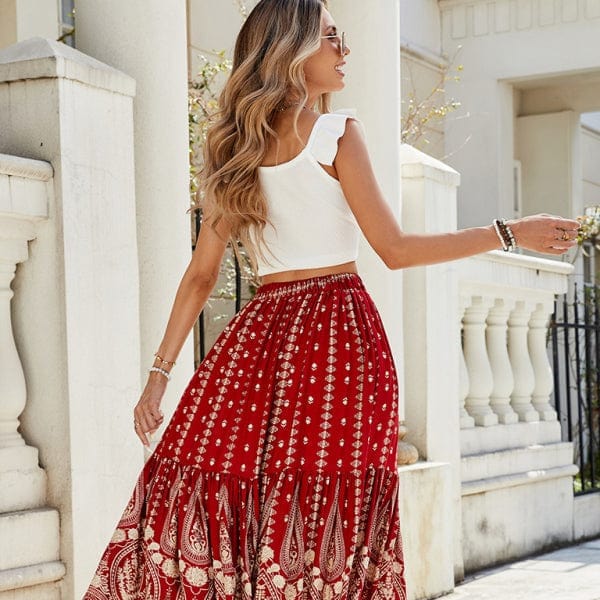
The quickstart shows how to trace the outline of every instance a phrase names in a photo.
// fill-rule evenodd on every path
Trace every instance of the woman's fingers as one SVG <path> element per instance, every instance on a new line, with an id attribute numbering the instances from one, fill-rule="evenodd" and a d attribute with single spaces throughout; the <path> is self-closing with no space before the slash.
<path id="1" fill-rule="evenodd" d="M 568 229 L 575 230 L 579 229 L 580 225 L 581 225 L 579 221 L 573 219 L 569 219 L 560 217 L 554 217 L 555 225 L 558 228 L 564 228 Z"/>
<path id="2" fill-rule="evenodd" d="M 146 435 L 142 430 L 142 426 L 140 422 L 136 421 L 134 423 L 134 427 L 136 434 L 144 446 L 149 447 L 149 441 Z"/>
<path id="3" fill-rule="evenodd" d="M 136 433 L 145 446 L 149 446 L 148 434 L 153 434 L 160 426 L 165 418 L 159 407 L 160 399 L 151 399 L 144 393 L 134 410 L 134 424 Z"/>
<path id="4" fill-rule="evenodd" d="M 563 254 L 576 245 L 580 224 L 577 220 L 563 218 L 555 215 L 539 214 L 522 218 L 511 223 L 519 246 L 535 251 L 557 255 Z"/>
<path id="5" fill-rule="evenodd" d="M 162 419 L 157 421 L 153 419 L 151 421 L 143 417 L 134 421 L 134 428 L 136 433 L 144 445 L 148 447 L 150 444 L 148 434 L 154 434 L 158 429 L 162 423 Z"/>

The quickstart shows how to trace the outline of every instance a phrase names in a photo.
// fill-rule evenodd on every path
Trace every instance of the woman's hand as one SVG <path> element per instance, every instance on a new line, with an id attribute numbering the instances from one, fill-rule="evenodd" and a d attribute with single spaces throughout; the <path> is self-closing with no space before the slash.
<path id="1" fill-rule="evenodd" d="M 163 421 L 164 416 L 160 408 L 160 404 L 166 388 L 167 380 L 164 376 L 158 373 L 150 373 L 147 383 L 137 404 L 134 409 L 134 424 L 135 432 L 146 447 L 150 446 L 148 434 L 152 434 L 159 428 Z"/>
<path id="2" fill-rule="evenodd" d="M 577 244 L 577 235 L 580 225 L 578 221 L 546 214 L 538 214 L 506 222 L 513 231 L 518 247 L 538 252 L 559 255 L 564 253 Z"/>

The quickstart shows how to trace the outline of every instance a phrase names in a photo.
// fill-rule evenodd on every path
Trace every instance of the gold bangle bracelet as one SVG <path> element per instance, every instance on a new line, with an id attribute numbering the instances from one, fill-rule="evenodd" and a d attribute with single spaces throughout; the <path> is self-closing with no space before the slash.
<path id="1" fill-rule="evenodd" d="M 170 361 L 166 360 L 163 358 L 157 353 L 155 353 L 154 356 L 157 359 L 163 364 L 174 366 L 177 363 L 174 361 Z"/>

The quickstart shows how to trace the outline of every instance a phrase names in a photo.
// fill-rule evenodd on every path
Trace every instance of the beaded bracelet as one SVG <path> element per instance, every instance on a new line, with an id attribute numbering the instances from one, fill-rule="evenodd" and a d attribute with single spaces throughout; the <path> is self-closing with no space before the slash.
<path id="1" fill-rule="evenodd" d="M 164 376 L 167 380 L 171 380 L 171 376 L 168 371 L 159 367 L 152 366 L 148 371 L 149 372 L 155 372 L 159 373 Z"/>
<path id="2" fill-rule="evenodd" d="M 497 235 L 505 252 L 511 252 L 518 248 L 514 234 L 505 219 L 493 219 L 493 225 Z"/>

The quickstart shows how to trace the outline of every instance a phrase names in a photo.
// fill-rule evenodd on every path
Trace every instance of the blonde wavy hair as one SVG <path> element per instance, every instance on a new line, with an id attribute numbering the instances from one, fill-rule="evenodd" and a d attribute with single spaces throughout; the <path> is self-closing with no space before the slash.
<path id="1" fill-rule="evenodd" d="M 257 255 L 264 259 L 263 232 L 268 222 L 266 200 L 260 186 L 258 169 L 264 158 L 269 142 L 278 136 L 271 125 L 277 112 L 289 102 L 298 103 L 294 116 L 294 129 L 297 136 L 297 118 L 308 99 L 303 67 L 306 60 L 321 48 L 321 10 L 327 6 L 326 0 L 260 0 L 246 20 L 237 38 L 235 47 L 232 71 L 219 98 L 219 110 L 208 132 L 197 197 L 204 210 L 203 221 L 214 228 L 223 219 L 231 228 L 231 241 L 237 254 L 238 240 L 244 246 L 255 268 Z M 329 112 L 329 94 L 323 94 L 318 101 L 318 112 Z"/>

